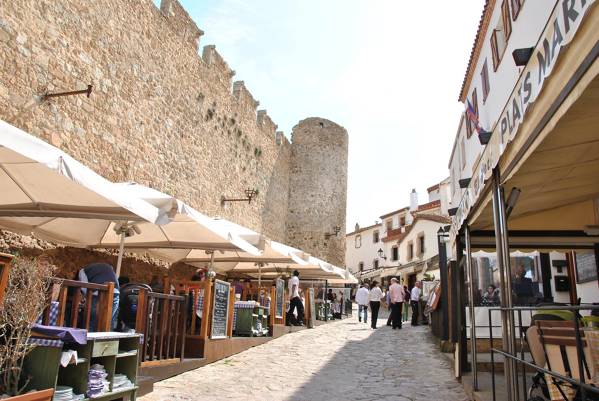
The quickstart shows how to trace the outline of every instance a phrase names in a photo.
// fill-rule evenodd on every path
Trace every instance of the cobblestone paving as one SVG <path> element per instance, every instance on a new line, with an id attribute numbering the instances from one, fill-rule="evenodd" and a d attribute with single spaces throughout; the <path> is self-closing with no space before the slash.
<path id="1" fill-rule="evenodd" d="M 427 327 L 405 324 L 402 330 L 392 330 L 384 324 L 386 320 L 379 319 L 378 330 L 372 330 L 354 317 L 320 326 L 314 329 L 289 334 L 231 357 L 155 384 L 153 392 L 139 399 L 140 401 L 185 400 L 284 400 L 288 401 L 393 400 L 461 401 L 468 399 L 461 386 L 452 376 L 450 363 L 440 354 Z"/>

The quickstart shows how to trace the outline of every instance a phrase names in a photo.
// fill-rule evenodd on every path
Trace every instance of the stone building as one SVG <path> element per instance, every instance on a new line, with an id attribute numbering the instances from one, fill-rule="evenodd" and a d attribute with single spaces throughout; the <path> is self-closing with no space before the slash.
<path id="1" fill-rule="evenodd" d="M 99 0 L 88 3 L 76 0 L 7 2 L 0 10 L 0 118 L 62 149 L 112 181 L 135 181 L 178 197 L 208 215 L 227 218 L 340 266 L 344 264 L 344 235 L 324 240 L 335 225 L 345 231 L 347 168 L 347 133 L 343 128 L 327 120 L 312 118 L 300 122 L 294 129 L 291 143 L 253 97 L 242 81 L 233 82 L 234 72 L 211 44 L 202 48 L 200 57 L 199 43 L 202 32 L 176 0 L 163 0 L 159 9 L 149 0 Z M 72 96 L 42 100 L 43 93 L 81 89 L 93 84 L 92 96 Z M 242 197 L 247 189 L 256 189 L 259 195 L 250 203 L 232 203 L 221 207 L 221 197 Z M 14 246 L 14 237 L 8 242 L 5 237 L 3 248 Z"/>

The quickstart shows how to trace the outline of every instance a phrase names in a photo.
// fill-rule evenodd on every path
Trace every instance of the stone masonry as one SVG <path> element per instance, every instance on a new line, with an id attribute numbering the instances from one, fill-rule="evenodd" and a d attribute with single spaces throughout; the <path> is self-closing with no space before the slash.
<path id="1" fill-rule="evenodd" d="M 3 3 L 0 10 L 0 118 L 62 149 L 112 181 L 135 181 L 178 197 L 207 215 L 227 218 L 261 232 L 271 238 L 297 246 L 334 264 L 343 266 L 343 235 L 324 246 L 324 232 L 331 232 L 331 225 L 345 226 L 347 163 L 347 135 L 344 129 L 329 121 L 320 119 L 303 120 L 295 129 L 305 127 L 309 135 L 294 132 L 292 145 L 264 110 L 257 110 L 258 104 L 242 81 L 233 82 L 234 73 L 212 45 L 204 47 L 199 55 L 199 39 L 203 33 L 176 0 L 162 0 L 160 10 L 149 0 L 55 0 L 17 0 Z M 83 95 L 40 100 L 43 93 L 87 88 L 88 83 L 94 86 L 89 99 Z M 253 203 L 233 203 L 224 208 L 220 205 L 221 196 L 241 197 L 246 189 L 257 189 L 259 194 Z"/>

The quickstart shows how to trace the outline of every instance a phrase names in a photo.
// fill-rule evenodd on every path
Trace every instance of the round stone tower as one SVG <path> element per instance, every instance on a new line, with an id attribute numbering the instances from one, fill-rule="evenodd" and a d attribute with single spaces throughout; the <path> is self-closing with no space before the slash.
<path id="1" fill-rule="evenodd" d="M 345 251 L 348 151 L 348 134 L 344 128 L 331 121 L 321 118 L 308 118 L 301 121 L 293 128 L 292 135 L 290 179 L 287 221 L 287 243 L 337 266 L 344 267 Z"/>

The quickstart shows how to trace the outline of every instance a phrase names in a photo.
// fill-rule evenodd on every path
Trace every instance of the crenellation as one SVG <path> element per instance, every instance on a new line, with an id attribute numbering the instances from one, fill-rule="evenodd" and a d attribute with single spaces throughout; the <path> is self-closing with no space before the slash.
<path id="1" fill-rule="evenodd" d="M 270 137 L 275 139 L 275 133 L 278 127 L 267 114 L 267 110 L 258 110 L 257 115 L 257 121 L 258 127 Z"/>
<path id="2" fill-rule="evenodd" d="M 240 109 L 243 110 L 249 114 L 256 116 L 257 112 L 257 108 L 259 104 L 259 101 L 255 100 L 253 96 L 250 91 L 246 88 L 244 81 L 235 81 L 233 84 L 233 95 L 235 99 L 236 99 Z"/>
<path id="3" fill-rule="evenodd" d="M 204 33 L 197 25 L 177 0 L 161 0 L 160 6 L 160 10 L 162 14 L 169 22 L 173 29 L 184 42 L 188 42 L 195 48 L 196 52 L 199 50 L 199 46 L 200 38 Z"/>

